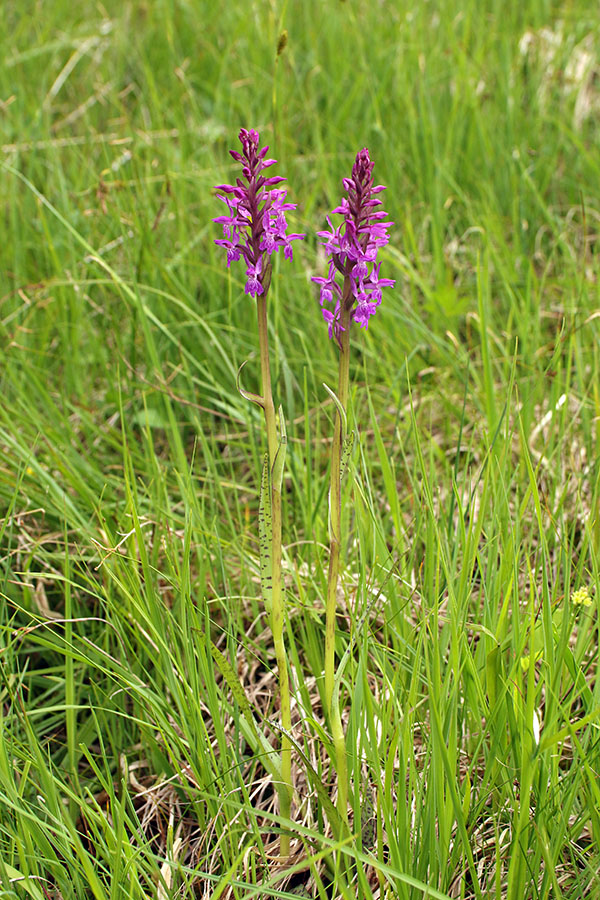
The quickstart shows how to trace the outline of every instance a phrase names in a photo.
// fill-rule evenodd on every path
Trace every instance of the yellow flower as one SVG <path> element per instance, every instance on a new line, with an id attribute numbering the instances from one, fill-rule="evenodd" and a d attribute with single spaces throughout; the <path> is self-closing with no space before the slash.
<path id="1" fill-rule="evenodd" d="M 587 587 L 583 587 L 576 590 L 571 593 L 571 602 L 573 606 L 579 607 L 584 606 L 588 607 L 592 605 L 592 601 Z"/>
<path id="2" fill-rule="evenodd" d="M 524 672 L 528 670 L 530 665 L 530 655 L 522 655 L 520 662 L 521 667 Z M 535 654 L 534 662 L 537 663 L 543 656 L 543 650 L 539 648 Z"/>

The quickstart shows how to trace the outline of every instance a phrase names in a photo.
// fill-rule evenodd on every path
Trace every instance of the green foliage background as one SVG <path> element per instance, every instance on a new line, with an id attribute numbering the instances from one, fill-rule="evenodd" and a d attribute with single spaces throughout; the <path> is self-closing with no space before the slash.
<path id="1" fill-rule="evenodd" d="M 212 217 L 221 213 L 212 186 L 236 176 L 228 153 L 241 126 L 258 128 L 288 179 L 296 230 L 308 232 L 292 263 L 275 267 L 270 304 L 276 387 L 291 436 L 285 517 L 290 650 L 302 723 L 296 736 L 323 783 L 331 776 L 318 728 L 327 522 L 326 472 L 333 408 L 321 383 L 335 384 L 336 360 L 310 279 L 325 264 L 315 234 L 338 199 L 357 150 L 368 145 L 395 229 L 382 266 L 398 282 L 353 350 L 353 417 L 361 436 L 347 490 L 347 575 L 340 619 L 340 653 L 356 638 L 343 681 L 356 823 L 369 790 L 376 792 L 376 841 L 370 858 L 358 838 L 346 852 L 358 870 L 356 886 L 326 873 L 332 853 L 321 801 L 299 753 L 298 866 L 310 855 L 312 896 L 425 896 L 539 898 L 599 897 L 597 614 L 599 399 L 597 248 L 599 200 L 600 33 L 596 11 L 580 0 L 377 2 L 82 2 L 5 2 L 1 42 L 0 439 L 0 879 L 5 897 L 100 898 L 270 896 L 292 885 L 269 862 L 273 806 L 260 757 L 245 743 L 244 710 L 211 661 L 210 637 L 233 663 L 264 733 L 276 711 L 268 627 L 258 599 L 256 516 L 262 421 L 235 389 L 236 371 L 256 350 L 254 311 L 239 267 L 226 270 Z M 587 586 L 593 605 L 575 608 L 568 598 Z M 256 358 L 243 371 L 246 388 L 257 389 Z"/>

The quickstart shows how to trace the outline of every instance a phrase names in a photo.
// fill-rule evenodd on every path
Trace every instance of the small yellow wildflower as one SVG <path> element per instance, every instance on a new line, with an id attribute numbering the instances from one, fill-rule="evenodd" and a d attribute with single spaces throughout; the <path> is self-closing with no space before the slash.
<path id="1" fill-rule="evenodd" d="M 571 602 L 573 606 L 579 607 L 584 606 L 588 607 L 592 605 L 592 601 L 587 587 L 583 587 L 576 590 L 571 593 Z"/>
<path id="2" fill-rule="evenodd" d="M 528 670 L 530 665 L 530 655 L 522 655 L 520 662 L 521 668 L 524 672 Z M 539 649 L 535 654 L 535 664 L 542 658 L 543 654 L 543 650 Z"/>

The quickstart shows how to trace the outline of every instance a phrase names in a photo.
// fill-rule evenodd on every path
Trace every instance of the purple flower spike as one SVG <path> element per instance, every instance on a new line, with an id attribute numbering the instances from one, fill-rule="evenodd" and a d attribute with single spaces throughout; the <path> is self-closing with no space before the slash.
<path id="1" fill-rule="evenodd" d="M 266 158 L 268 146 L 258 149 L 259 136 L 258 131 L 241 129 L 239 139 L 242 145 L 242 152 L 229 150 L 233 159 L 242 164 L 242 174 L 247 184 L 239 177 L 234 185 L 219 185 L 216 189 L 222 193 L 216 195 L 227 205 L 228 213 L 212 220 L 223 226 L 223 239 L 215 240 L 216 244 L 225 248 L 227 255 L 227 266 L 243 257 L 246 264 L 246 276 L 245 292 L 255 297 L 264 293 L 270 277 L 270 263 L 266 259 L 283 246 L 285 259 L 292 259 L 293 251 L 291 241 L 305 238 L 304 234 L 286 234 L 287 224 L 285 212 L 296 209 L 296 204 L 285 202 L 287 193 L 286 189 L 274 187 L 287 180 L 280 176 L 265 177 L 261 172 L 276 163 L 276 159 Z"/>
<path id="2" fill-rule="evenodd" d="M 344 222 L 336 229 L 332 224 L 330 218 L 326 217 L 330 230 L 318 232 L 328 257 L 329 267 L 328 277 L 315 276 L 311 279 L 321 286 L 320 299 L 323 317 L 328 324 L 329 336 L 336 339 L 339 344 L 343 328 L 341 322 L 343 309 L 350 310 L 350 322 L 356 322 L 360 327 L 367 328 L 382 299 L 382 287 L 394 287 L 394 280 L 380 277 L 380 264 L 376 263 L 378 250 L 389 242 L 388 228 L 395 223 L 385 220 L 388 213 L 376 209 L 382 202 L 375 196 L 386 188 L 382 185 L 373 185 L 372 174 L 374 164 L 370 159 L 368 149 L 364 148 L 357 154 L 350 178 L 343 178 L 343 184 L 348 194 L 332 212 L 344 216 Z M 345 279 L 349 277 L 350 291 L 345 297 L 336 279 L 337 272 Z M 333 311 L 325 304 L 334 304 Z"/>

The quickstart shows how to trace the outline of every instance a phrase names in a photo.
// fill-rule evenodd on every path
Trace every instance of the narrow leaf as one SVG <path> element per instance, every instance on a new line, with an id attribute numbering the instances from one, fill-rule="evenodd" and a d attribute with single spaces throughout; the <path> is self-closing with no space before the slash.
<path id="1" fill-rule="evenodd" d="M 247 391 L 241 387 L 241 373 L 248 360 L 245 360 L 240 366 L 237 372 L 236 379 L 236 387 L 241 396 L 264 409 L 264 400 L 260 395 Z"/>
<path id="2" fill-rule="evenodd" d="M 344 833 L 347 829 L 338 812 L 331 800 L 324 784 L 322 778 L 312 765 L 310 759 L 305 753 L 303 748 L 296 740 L 292 734 L 282 727 L 279 723 L 272 721 L 270 724 L 288 738 L 293 747 L 303 760 L 305 767 L 305 772 L 311 785 L 317 794 L 321 805 L 331 826 L 333 833 L 337 840 L 341 839 Z"/>
<path id="3" fill-rule="evenodd" d="M 6 863 L 3 864 L 5 872 L 9 879 L 10 884 L 17 885 L 24 890 L 36 900 L 43 900 L 43 896 L 42 892 L 36 883 L 37 876 L 27 876 L 23 875 L 16 869 Z"/>
<path id="4" fill-rule="evenodd" d="M 496 646 L 487 654 L 486 663 L 486 685 L 489 703 L 489 709 L 492 710 L 496 703 L 498 692 L 497 688 L 501 681 L 501 670 L 502 660 L 500 647 Z"/>
<path id="5" fill-rule="evenodd" d="M 278 448 L 276 453 L 271 477 L 274 488 L 281 494 L 285 460 L 287 449 L 287 436 L 282 407 L 280 406 L 278 411 L 280 436 Z"/>
<path id="6" fill-rule="evenodd" d="M 215 663 L 239 708 L 241 714 L 240 723 L 245 738 L 255 752 L 263 754 L 263 763 L 276 783 L 281 783 L 282 777 L 278 755 L 256 724 L 252 709 L 235 671 L 226 657 L 211 640 L 211 654 Z"/>
<path id="7" fill-rule="evenodd" d="M 269 469 L 269 457 L 267 452 L 264 457 L 261 481 L 259 512 L 259 533 L 260 567 L 261 588 L 263 600 L 270 616 L 272 605 L 272 549 L 273 533 L 271 499 L 271 481 Z"/>
<path id="8" fill-rule="evenodd" d="M 342 440 L 345 441 L 347 429 L 347 418 L 346 413 L 341 402 L 333 390 L 332 390 L 323 382 L 323 386 L 331 397 L 335 404 L 342 423 Z"/>
<path id="9" fill-rule="evenodd" d="M 343 478 L 345 474 L 354 444 L 355 432 L 351 431 L 345 438 L 342 447 L 340 466 L 340 477 Z"/>

